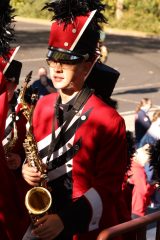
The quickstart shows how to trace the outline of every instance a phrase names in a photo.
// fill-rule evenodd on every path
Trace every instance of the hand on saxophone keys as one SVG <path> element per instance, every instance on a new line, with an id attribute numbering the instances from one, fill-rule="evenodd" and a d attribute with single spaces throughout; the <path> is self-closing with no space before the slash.
<path id="1" fill-rule="evenodd" d="M 56 214 L 46 214 L 46 215 L 37 220 L 37 221 L 34 226 L 35 226 L 34 230 L 32 230 L 32 234 L 37 237 L 38 237 L 42 240 L 52 240 L 54 239 L 63 231 L 64 227 L 63 223 L 60 217 Z"/>
<path id="2" fill-rule="evenodd" d="M 22 169 L 22 173 L 23 177 L 29 185 L 34 186 L 39 186 L 39 184 L 41 181 L 41 175 L 42 175 L 40 171 L 38 171 L 36 167 L 32 167 L 27 164 L 29 163 L 25 163 L 24 165 L 23 163 Z"/>

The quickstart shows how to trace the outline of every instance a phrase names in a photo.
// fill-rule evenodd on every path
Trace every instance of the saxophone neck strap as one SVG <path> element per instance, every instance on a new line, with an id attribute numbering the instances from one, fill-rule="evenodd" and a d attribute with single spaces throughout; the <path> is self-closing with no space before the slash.
<path id="1" fill-rule="evenodd" d="M 61 137 L 61 133 L 65 132 L 68 126 L 72 119 L 75 115 L 76 114 L 80 111 L 90 96 L 92 95 L 93 91 L 87 87 L 84 87 L 77 96 L 73 105 L 73 106 L 69 112 L 69 114 L 63 126 L 62 127 L 60 132 L 56 138 L 55 135 L 55 129 L 56 113 L 55 116 L 53 119 L 52 129 L 52 133 L 51 142 L 48 148 L 48 152 L 47 163 L 47 165 L 49 161 L 54 150 L 56 145 L 60 139 Z M 55 112 L 57 111 L 59 99 L 58 99 L 56 104 L 55 107 Z"/>

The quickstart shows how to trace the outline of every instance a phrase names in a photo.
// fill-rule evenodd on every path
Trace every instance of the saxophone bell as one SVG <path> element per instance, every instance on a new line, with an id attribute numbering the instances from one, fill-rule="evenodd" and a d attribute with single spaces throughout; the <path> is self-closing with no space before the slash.
<path id="1" fill-rule="evenodd" d="M 39 187 L 34 187 L 28 191 L 25 197 L 25 205 L 28 210 L 29 213 L 34 224 L 40 217 L 41 217 L 47 213 L 50 208 L 52 203 L 52 199 L 51 194 L 46 188 L 37 186 Z"/>

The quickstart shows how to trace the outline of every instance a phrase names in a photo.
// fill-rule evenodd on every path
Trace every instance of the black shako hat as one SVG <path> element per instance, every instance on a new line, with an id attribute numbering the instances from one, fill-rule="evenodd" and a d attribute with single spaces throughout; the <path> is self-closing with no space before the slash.
<path id="1" fill-rule="evenodd" d="M 99 96 L 105 101 L 111 96 L 120 74 L 118 71 L 111 67 L 107 65 L 97 62 L 94 66 L 92 70 L 86 80 L 85 83 L 89 88 L 94 89 L 96 95 Z"/>
<path id="2" fill-rule="evenodd" d="M 15 11 L 10 4 L 10 0 L 1 0 L 0 3 L 0 71 L 4 74 L 12 61 L 19 48 L 19 46 L 15 48 L 11 48 L 10 45 L 15 39 L 14 38 L 15 33 L 14 28 L 14 11 Z"/>
<path id="3" fill-rule="evenodd" d="M 22 64 L 21 62 L 16 60 L 12 60 L 12 61 L 6 71 L 4 75 L 5 75 L 6 78 L 12 78 L 14 77 L 15 79 L 14 84 L 15 82 L 18 86 L 19 82 L 20 74 L 21 74 Z"/>

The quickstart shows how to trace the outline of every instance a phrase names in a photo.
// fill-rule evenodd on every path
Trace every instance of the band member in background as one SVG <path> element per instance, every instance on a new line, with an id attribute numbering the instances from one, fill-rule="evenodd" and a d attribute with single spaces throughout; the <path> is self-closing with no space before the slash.
<path id="1" fill-rule="evenodd" d="M 4 135 L 5 124 L 7 115 L 8 107 L 6 81 L 4 74 L 8 67 L 10 62 L 9 60 L 13 59 L 16 53 L 17 49 L 11 49 L 10 46 L 11 41 L 13 40 L 14 30 L 12 27 L 13 14 L 13 10 L 9 4 L 8 0 L 0 1 L 0 40 L 1 44 L 0 49 L 0 240 L 21 240 L 26 227 L 23 222 L 24 218 L 24 208 L 23 208 L 20 200 L 16 182 L 14 176 L 8 167 L 7 164 L 4 153 L 4 150 L 2 146 L 2 142 Z"/>
<path id="2" fill-rule="evenodd" d="M 25 153 L 23 145 L 24 140 L 26 136 L 26 126 L 27 120 L 24 114 L 23 113 L 23 107 L 22 103 L 18 103 L 18 94 L 15 90 L 17 87 L 19 83 L 20 73 L 21 73 L 22 63 L 16 60 L 12 60 L 12 61 L 9 66 L 5 73 L 6 83 L 7 87 L 8 101 L 8 115 L 6 121 L 5 131 L 4 138 L 2 143 L 5 151 L 5 153 L 7 164 L 10 170 L 14 173 L 19 191 L 21 199 L 23 205 L 25 210 L 26 210 L 26 209 L 24 204 L 25 198 L 26 193 L 29 188 L 29 185 L 24 180 L 22 176 L 21 169 L 22 165 L 25 160 Z M 27 211 L 26 212 L 26 222 L 27 220 L 27 214 L 28 216 Z"/>
<path id="3" fill-rule="evenodd" d="M 14 170 L 20 167 L 23 158 L 24 161 L 25 156 L 22 143 L 23 143 L 25 136 L 25 130 L 26 120 L 24 116 L 20 111 L 20 107 L 17 102 L 18 95 L 15 90 L 17 87 L 19 83 L 19 79 L 22 66 L 22 63 L 18 61 L 14 60 L 13 60 L 5 73 L 6 83 L 7 87 L 8 101 L 8 116 L 6 120 L 5 133 L 3 141 L 3 145 L 5 150 L 6 150 L 6 156 L 8 167 L 13 170 Z M 20 125 L 21 127 L 21 131 L 18 131 L 18 125 L 20 129 Z M 21 143 L 21 146 L 17 143 Z"/>
<path id="4" fill-rule="evenodd" d="M 40 98 L 44 96 L 45 95 L 55 92 L 56 90 L 53 85 L 52 81 L 51 80 L 47 75 L 47 69 L 44 67 L 40 67 L 38 70 L 38 79 L 34 81 L 32 85 L 31 84 L 31 88 L 33 91 L 37 89 L 38 93 L 38 97 Z"/>
<path id="5" fill-rule="evenodd" d="M 135 129 L 136 147 L 138 148 L 140 147 L 140 143 L 143 137 L 149 128 L 151 124 L 151 120 L 148 114 L 149 111 L 152 105 L 151 99 L 145 98 L 143 98 L 138 104 L 136 108 L 135 115 Z"/>
<path id="6" fill-rule="evenodd" d="M 46 240 L 56 239 L 67 240 L 77 239 L 80 240 L 95 240 L 99 232 L 106 227 L 112 226 L 130 219 L 129 213 L 124 201 L 122 191 L 122 184 L 127 164 L 127 151 L 126 134 L 124 121 L 113 107 L 111 107 L 94 94 L 91 89 L 86 86 L 86 79 L 91 71 L 99 56 L 97 53 L 97 46 L 100 36 L 99 30 L 100 30 L 99 24 L 106 21 L 100 11 L 106 8 L 100 1 L 96 1 L 95 4 L 88 1 L 55 1 L 47 5 L 48 8 L 53 10 L 55 23 L 52 24 L 49 41 L 49 50 L 47 56 L 47 60 L 50 70 L 50 75 L 55 88 L 59 90 L 58 92 L 45 96 L 37 102 L 33 116 L 33 129 L 34 135 L 39 151 L 43 163 L 48 165 L 48 173 L 49 185 L 52 189 L 51 193 L 53 198 L 52 213 L 46 214 L 38 220 L 33 229 L 29 228 L 24 237 L 23 240 L 36 238 Z M 25 179 L 31 186 L 38 186 L 41 180 L 41 172 L 25 163 L 22 168 L 22 172 Z"/>
<path id="7" fill-rule="evenodd" d="M 150 161 L 149 146 L 149 144 L 147 144 L 142 147 L 137 149 L 132 159 L 132 162 L 130 171 L 129 176 L 130 174 L 129 183 L 133 185 L 132 200 L 132 219 L 143 216 L 147 213 L 147 208 L 150 203 L 151 199 L 151 196 L 157 187 L 156 184 L 152 184 L 148 183 L 147 178 L 144 167 L 146 163 Z"/>

